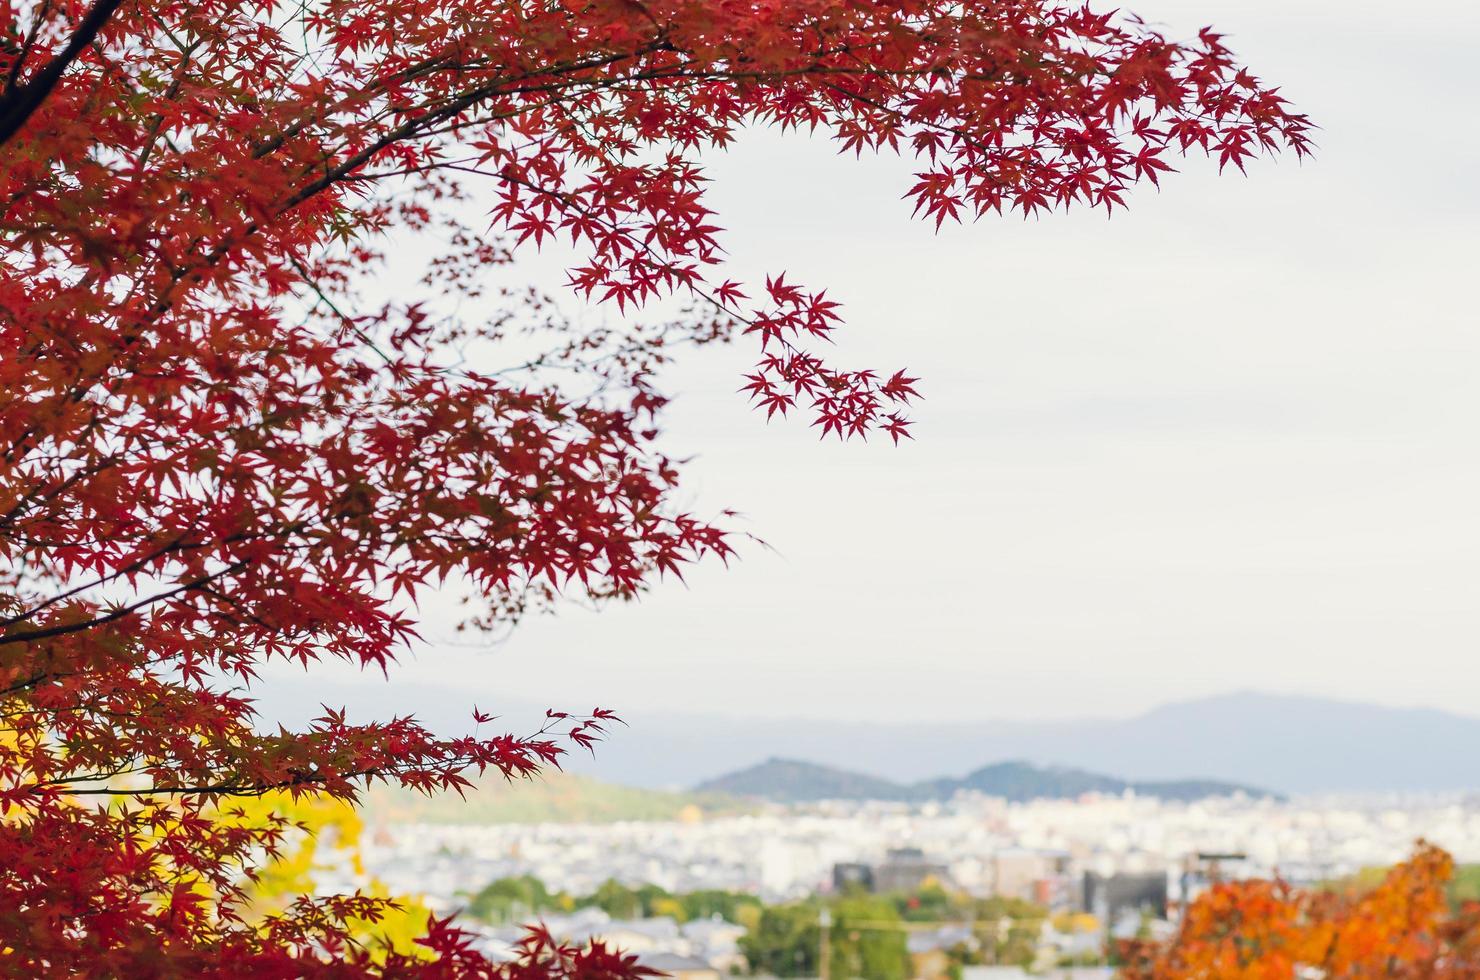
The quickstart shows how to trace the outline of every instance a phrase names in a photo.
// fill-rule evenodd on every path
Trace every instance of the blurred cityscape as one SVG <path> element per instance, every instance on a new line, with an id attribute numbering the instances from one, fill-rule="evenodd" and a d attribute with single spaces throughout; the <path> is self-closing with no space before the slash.
<path id="1" fill-rule="evenodd" d="M 591 823 L 429 823 L 370 818 L 363 871 L 398 893 L 420 895 L 439 914 L 460 909 L 492 958 L 507 957 L 526 923 L 541 921 L 554 935 L 577 943 L 601 937 L 663 971 L 696 980 L 721 975 L 912 977 L 1111 976 L 1114 939 L 1165 935 L 1175 928 L 1180 908 L 1216 880 L 1274 876 L 1309 886 L 1352 878 L 1403 859 L 1420 838 L 1447 848 L 1462 865 L 1460 885 L 1476 876 L 1464 864 L 1480 861 L 1480 799 L 1459 795 L 1274 799 L 1239 794 L 1188 801 L 1160 799 L 1128 792 L 1015 802 L 965 791 L 944 802 L 849 801 L 759 805 L 750 812 L 714 815 L 695 803 L 682 806 L 672 818 Z M 355 886 L 347 870 L 319 882 L 325 892 Z"/>

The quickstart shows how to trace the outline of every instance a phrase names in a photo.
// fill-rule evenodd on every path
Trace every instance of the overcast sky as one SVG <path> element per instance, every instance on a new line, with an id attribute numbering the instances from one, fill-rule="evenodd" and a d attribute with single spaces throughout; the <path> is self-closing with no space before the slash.
<path id="1" fill-rule="evenodd" d="M 1475 4 L 1448 2 L 1413 8 L 1304 0 L 1140 0 L 1129 6 L 1181 37 L 1208 21 L 1231 35 L 1235 50 L 1322 126 L 1316 160 L 1260 162 L 1245 179 L 1194 160 L 1111 219 L 1084 211 L 1027 221 L 995 218 L 936 234 L 907 214 L 908 160 L 839 158 L 827 142 L 755 133 L 707 163 L 735 279 L 782 271 L 846 304 L 835 363 L 910 371 L 924 378 L 914 444 L 821 444 L 803 422 L 766 424 L 735 391 L 755 355 L 748 342 L 683 362 L 665 380 L 677 398 L 667 419 L 671 452 L 693 455 L 684 502 L 702 514 L 733 506 L 776 551 L 744 547 L 738 564 L 703 568 L 631 606 L 538 619 L 486 652 L 427 645 L 392 676 L 493 708 L 503 699 L 569 707 L 902 720 L 1128 715 L 1166 701 L 1249 688 L 1480 713 L 1480 337 L 1473 296 L 1480 256 Z M 452 634 L 435 603 L 423 630 L 435 640 Z"/>

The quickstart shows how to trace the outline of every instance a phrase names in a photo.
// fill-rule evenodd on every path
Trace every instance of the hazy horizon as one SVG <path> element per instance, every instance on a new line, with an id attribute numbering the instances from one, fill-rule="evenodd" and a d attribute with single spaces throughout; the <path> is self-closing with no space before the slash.
<path id="1" fill-rule="evenodd" d="M 990 764 L 1013 760 L 1082 769 L 1125 779 L 1154 780 L 1213 779 L 1292 794 L 1473 791 L 1480 783 L 1480 763 L 1469 749 L 1480 737 L 1480 717 L 1423 709 L 1397 709 L 1355 702 L 1248 692 L 1165 704 L 1128 718 L 1014 719 L 997 716 L 904 723 L 855 718 L 756 718 L 718 712 L 694 713 L 660 709 L 625 713 L 625 724 L 613 724 L 594 752 L 574 752 L 562 759 L 562 767 L 612 783 L 663 789 L 683 788 L 778 756 L 909 783 L 968 773 Z M 349 704 L 351 721 L 383 720 L 410 713 L 434 730 L 451 735 L 469 730 L 463 701 L 447 698 L 444 688 L 427 685 L 329 685 L 279 698 L 259 722 L 266 727 L 303 725 L 320 714 L 319 703 Z M 527 735 L 542 727 L 544 711 L 538 702 L 516 701 L 497 705 L 502 714 L 483 729 Z"/>

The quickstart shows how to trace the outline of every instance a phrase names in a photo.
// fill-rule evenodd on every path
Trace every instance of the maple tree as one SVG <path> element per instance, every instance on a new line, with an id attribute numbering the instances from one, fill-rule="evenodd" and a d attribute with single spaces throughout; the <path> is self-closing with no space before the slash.
<path id="1" fill-rule="evenodd" d="M 1480 903 L 1468 902 L 1455 912 L 1445 892 L 1455 870 L 1451 855 L 1430 843 L 1420 842 L 1409 860 L 1392 868 L 1375 887 L 1301 890 L 1280 881 L 1258 880 L 1218 883 L 1191 904 L 1178 933 L 1163 944 L 1132 940 L 1122 950 L 1126 980 L 1294 980 L 1301 977 L 1358 978 L 1419 978 L 1434 980 L 1480 976 Z"/>
<path id="2" fill-rule="evenodd" d="M 703 556 L 731 552 L 724 528 L 672 505 L 679 469 L 653 443 L 664 399 L 653 378 L 674 348 L 750 336 L 760 357 L 744 388 L 768 416 L 804 410 L 825 434 L 907 436 L 914 378 L 836 367 L 815 353 L 839 323 L 836 303 L 780 274 L 752 286 L 724 278 L 715 220 L 705 206 L 700 156 L 753 124 L 829 132 L 847 151 L 900 150 L 922 161 L 909 195 L 933 223 L 996 212 L 1122 206 L 1132 184 L 1157 181 L 1176 154 L 1199 150 L 1239 169 L 1261 152 L 1309 150 L 1309 124 L 1239 64 L 1213 31 L 1175 42 L 1131 18 L 1045 0 L 354 0 L 28 0 L 6 0 L 0 36 L 0 642 L 0 970 L 13 975 L 630 975 L 633 962 L 605 949 L 563 950 L 536 932 L 515 964 L 488 965 L 449 922 L 431 922 L 424 957 L 372 957 L 349 929 L 388 910 L 374 895 L 300 899 L 258 920 L 247 917 L 243 888 L 292 831 L 291 820 L 235 820 L 232 799 L 277 791 L 350 800 L 368 780 L 392 780 L 427 792 L 463 788 L 471 771 L 527 776 L 597 737 L 611 713 L 555 714 L 541 733 L 487 735 L 481 713 L 464 737 L 438 738 L 410 718 L 360 724 L 334 709 L 301 731 L 257 731 L 249 692 L 264 662 L 335 660 L 383 670 L 416 635 L 411 598 L 432 585 L 462 590 L 471 629 L 497 629 L 564 594 L 619 599 Z M 571 286 L 626 315 L 666 295 L 689 302 L 684 312 L 586 329 L 549 296 L 517 286 L 516 254 L 557 239 L 577 248 Z M 437 242 L 417 295 L 373 303 L 361 288 L 397 228 Z"/>

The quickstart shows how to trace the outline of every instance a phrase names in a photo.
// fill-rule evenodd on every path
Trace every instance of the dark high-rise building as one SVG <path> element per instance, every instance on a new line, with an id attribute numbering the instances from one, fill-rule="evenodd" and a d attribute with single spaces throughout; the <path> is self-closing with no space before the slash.
<path id="1" fill-rule="evenodd" d="M 862 863 L 838 863 L 833 866 L 833 889 L 835 893 L 842 893 L 852 890 L 874 891 L 874 879 L 872 866 Z"/>
<path id="2" fill-rule="evenodd" d="M 944 865 L 928 861 L 921 850 L 917 848 L 889 849 L 885 861 L 873 869 L 874 890 L 881 893 L 915 891 L 929 878 L 946 881 L 947 871 Z"/>
<path id="3" fill-rule="evenodd" d="M 1165 872 L 1149 872 L 1139 873 L 1119 872 L 1108 877 L 1092 872 L 1086 872 L 1084 878 L 1083 908 L 1109 925 L 1125 910 L 1150 913 L 1160 918 L 1165 917 L 1169 900 L 1168 877 Z"/>
<path id="4" fill-rule="evenodd" d="M 949 881 L 948 872 L 944 865 L 928 861 L 922 850 L 915 848 L 890 849 L 881 864 L 845 863 L 835 864 L 833 870 L 833 887 L 835 892 L 861 888 L 871 892 L 882 893 L 915 891 L 927 880 L 933 878 L 945 883 Z"/>

